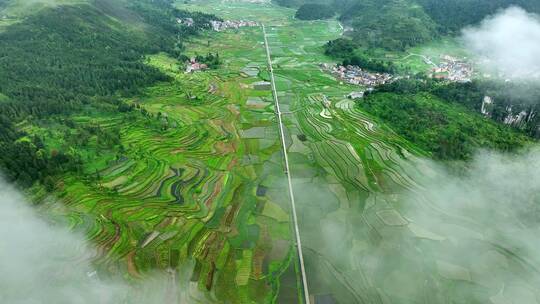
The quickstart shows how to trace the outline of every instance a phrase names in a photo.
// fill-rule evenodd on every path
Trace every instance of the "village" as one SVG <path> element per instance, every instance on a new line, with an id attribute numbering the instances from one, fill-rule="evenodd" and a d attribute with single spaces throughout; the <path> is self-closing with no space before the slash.
<path id="1" fill-rule="evenodd" d="M 235 20 L 231 20 L 221 21 L 213 20 L 209 22 L 213 30 L 218 32 L 230 29 L 238 29 L 244 27 L 254 27 L 259 26 L 259 23 L 254 21 Z M 188 18 L 184 19 L 178 18 L 176 20 L 178 24 L 181 24 L 190 27 L 194 26 L 194 22 L 193 18 Z"/>
<path id="2" fill-rule="evenodd" d="M 340 65 L 331 66 L 325 63 L 321 64 L 321 69 L 328 71 L 337 78 L 347 83 L 355 85 L 359 85 L 364 86 L 368 88 L 373 88 L 380 85 L 394 81 L 396 79 L 393 75 L 386 73 L 376 73 L 367 71 L 357 66 L 353 66 L 349 65 L 346 66 Z"/>
<path id="3" fill-rule="evenodd" d="M 353 66 L 349 65 L 345 66 L 339 64 L 334 66 L 324 63 L 320 65 L 322 69 L 328 71 L 338 79 L 346 83 L 350 84 L 363 86 L 372 89 L 377 86 L 392 82 L 400 78 L 388 73 L 378 73 L 365 70 L 357 66 Z M 428 57 L 424 58 L 425 63 L 434 66 L 428 71 L 428 76 L 433 78 L 455 82 L 470 82 L 473 76 L 474 72 L 472 64 L 464 60 L 447 55 L 441 55 L 439 64 L 437 65 Z"/>
<path id="4" fill-rule="evenodd" d="M 474 70 L 472 64 L 463 60 L 447 55 L 441 55 L 440 59 L 441 59 L 440 63 L 432 68 L 429 73 L 429 76 L 437 79 L 446 80 L 453 82 L 470 82 L 473 75 Z M 435 65 L 431 60 L 425 59 L 427 64 Z"/>
<path id="5" fill-rule="evenodd" d="M 225 21 L 212 21 L 210 22 L 213 30 L 218 32 L 223 31 L 229 29 L 238 29 L 244 27 L 256 27 L 260 24 L 254 21 L 248 21 L 238 20 L 240 21 L 232 20 L 227 20 Z"/>

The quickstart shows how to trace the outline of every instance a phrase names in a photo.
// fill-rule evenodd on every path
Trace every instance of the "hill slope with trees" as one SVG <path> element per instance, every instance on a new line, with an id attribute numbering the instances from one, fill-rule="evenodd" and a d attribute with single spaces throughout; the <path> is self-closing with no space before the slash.
<path id="1" fill-rule="evenodd" d="M 29 186 L 36 181 L 43 182 L 60 171 L 76 170 L 80 161 L 77 156 L 65 151 L 49 151 L 43 144 L 43 139 L 34 136 L 30 137 L 16 126 L 20 124 L 69 116 L 69 114 L 89 107 L 112 110 L 125 108 L 117 97 L 131 95 L 148 85 L 168 79 L 165 74 L 143 63 L 144 55 L 160 52 L 166 52 L 178 58 L 183 50 L 182 40 L 208 25 L 209 15 L 183 12 L 173 8 L 170 1 L 135 0 L 124 6 L 119 2 L 109 2 L 106 8 L 101 1 L 85 4 L 59 6 L 43 9 L 19 22 L 7 27 L 0 34 L 0 135 L 0 165 L 9 180 L 15 181 L 24 186 Z M 188 27 L 177 24 L 176 18 L 187 16 L 195 20 L 194 26 Z M 119 5 L 112 9 L 110 5 Z"/>
<path id="2" fill-rule="evenodd" d="M 423 149 L 432 153 L 436 159 L 445 160 L 469 160 L 477 149 L 490 149 L 509 152 L 517 150 L 533 142 L 523 130 L 517 130 L 503 124 L 498 123 L 468 108 L 469 105 L 455 101 L 453 88 L 428 82 L 403 81 L 380 87 L 372 93 L 357 102 L 359 107 L 384 121 L 395 131 Z"/>
<path id="3" fill-rule="evenodd" d="M 334 8 L 329 5 L 312 3 L 313 4 L 304 4 L 296 11 L 295 18 L 303 20 L 312 20 L 327 19 L 332 17 L 336 14 Z"/>

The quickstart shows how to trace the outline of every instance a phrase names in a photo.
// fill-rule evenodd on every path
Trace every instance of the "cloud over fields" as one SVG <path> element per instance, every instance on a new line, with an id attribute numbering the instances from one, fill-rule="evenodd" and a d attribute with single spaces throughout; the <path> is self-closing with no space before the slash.
<path id="1" fill-rule="evenodd" d="M 317 249 L 317 256 L 307 250 L 310 272 L 314 274 L 312 281 L 335 268 L 340 268 L 335 273 L 336 279 L 346 281 L 350 294 L 348 302 L 379 303 L 447 303 L 451 298 L 453 303 L 540 304 L 540 149 L 514 155 L 509 155 L 480 151 L 464 172 L 456 173 L 431 160 L 417 160 L 413 162 L 418 173 L 408 172 L 419 185 L 393 194 L 371 193 L 366 201 L 351 201 L 339 209 L 321 214 L 319 240 L 305 231 L 305 246 Z M 327 291 L 340 298 L 343 292 L 335 289 Z M 300 209 L 300 215 L 316 207 Z M 329 202 L 325 195 L 319 195 L 321 201 Z M 308 192 L 316 192 L 321 186 Z"/>

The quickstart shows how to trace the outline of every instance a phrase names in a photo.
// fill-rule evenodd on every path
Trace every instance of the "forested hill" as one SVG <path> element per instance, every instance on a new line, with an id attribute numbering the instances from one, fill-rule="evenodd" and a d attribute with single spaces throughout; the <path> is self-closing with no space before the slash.
<path id="1" fill-rule="evenodd" d="M 438 0 L 415 0 L 433 20 L 439 24 L 439 27 L 442 32 L 455 32 L 459 31 L 465 26 L 478 23 L 487 16 L 495 13 L 499 10 L 514 5 L 519 6 L 530 12 L 540 13 L 540 0 L 449 0 L 442 1 Z"/>
<path id="2" fill-rule="evenodd" d="M 337 11 L 342 22 L 354 29 L 350 34 L 357 44 L 367 47 L 380 47 L 395 50 L 401 50 L 430 40 L 441 34 L 456 33 L 466 26 L 477 23 L 487 16 L 496 12 L 501 9 L 514 5 L 520 6 L 531 12 L 540 12 L 540 0 L 405 0 L 272 0 L 277 4 L 289 7 L 301 7 L 305 4 L 324 4 L 328 5 Z"/>
<path id="3" fill-rule="evenodd" d="M 333 7 L 329 5 L 323 4 L 318 4 L 303 4 L 298 10 L 295 15 L 295 18 L 304 20 L 308 20 L 327 19 L 332 17 L 335 15 L 335 11 Z"/>
<path id="4" fill-rule="evenodd" d="M 60 171 L 78 169 L 78 156 L 65 151 L 49 151 L 40 138 L 26 134 L 18 125 L 68 116 L 72 113 L 88 108 L 105 109 L 115 109 L 124 107 L 117 97 L 136 93 L 142 88 L 158 81 L 166 80 L 167 76 L 143 63 L 144 55 L 159 52 L 165 52 L 179 57 L 183 49 L 182 39 L 209 25 L 207 21 L 214 18 L 204 14 L 192 14 L 174 9 L 171 2 L 166 0 L 138 0 L 126 2 L 102 0 L 83 4 L 55 6 L 43 9 L 5 28 L 0 33 L 0 167 L 10 180 L 16 181 L 26 187 L 37 181 L 43 182 Z M 178 24 L 176 18 L 189 16 L 195 20 L 194 26 L 188 28 Z"/>

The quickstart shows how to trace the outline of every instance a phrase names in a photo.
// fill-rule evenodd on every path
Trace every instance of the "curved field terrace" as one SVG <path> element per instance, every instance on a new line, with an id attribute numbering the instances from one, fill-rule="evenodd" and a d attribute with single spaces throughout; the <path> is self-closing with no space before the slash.
<path id="1" fill-rule="evenodd" d="M 75 123 L 89 123 L 119 133 L 123 152 L 115 154 L 97 148 L 85 161 L 86 180 L 74 175 L 64 176 L 60 197 L 67 207 L 72 226 L 85 231 L 97 248 L 95 263 L 99 271 L 123 274 L 134 280 L 144 278 L 152 270 L 179 272 L 193 263 L 188 292 L 195 303 L 303 303 L 301 277 L 294 237 L 280 135 L 271 90 L 258 88 L 257 83 L 270 80 L 262 30 L 259 26 L 218 32 L 208 31 L 190 41 L 185 47 L 190 56 L 218 51 L 224 63 L 217 69 L 185 74 L 181 63 L 164 54 L 148 56 L 146 63 L 162 70 L 174 79 L 147 89 L 139 97 L 126 100 L 138 109 L 132 115 L 102 116 L 89 112 L 76 118 Z M 404 193 L 422 193 L 427 176 L 436 177 L 428 165 L 422 166 L 421 158 L 428 155 L 361 110 L 346 96 L 359 87 L 341 83 L 319 67 L 321 63 L 336 64 L 323 54 L 323 44 L 342 35 L 343 29 L 337 20 L 317 21 L 298 21 L 293 19 L 294 11 L 264 2 L 195 0 L 176 3 L 179 8 L 216 14 L 226 20 L 250 20 L 265 24 L 284 127 L 284 134 L 295 195 L 311 303 L 458 303 L 447 299 L 478 299 L 477 304 L 498 294 L 508 278 L 479 278 L 475 274 L 479 265 L 468 265 L 441 257 L 437 248 L 449 248 L 474 235 L 482 235 L 482 228 L 470 218 L 421 199 L 411 203 L 423 218 L 437 218 L 441 227 L 457 227 L 452 234 L 444 233 L 414 217 Z M 519 253 L 501 249 L 478 237 L 474 245 L 489 258 L 504 260 L 511 267 L 524 267 Z M 517 274 L 509 290 L 538 289 Z"/>

